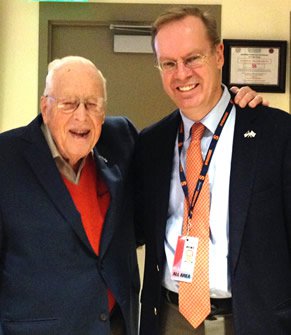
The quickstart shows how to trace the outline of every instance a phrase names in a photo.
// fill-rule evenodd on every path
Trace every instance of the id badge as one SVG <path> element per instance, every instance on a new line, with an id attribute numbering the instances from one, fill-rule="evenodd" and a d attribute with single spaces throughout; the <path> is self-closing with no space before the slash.
<path id="1" fill-rule="evenodd" d="M 195 263 L 198 245 L 198 238 L 191 236 L 179 236 L 178 239 L 174 258 L 174 262 L 171 277 L 172 280 L 187 282 L 192 282 L 193 277 L 194 273 Z"/>

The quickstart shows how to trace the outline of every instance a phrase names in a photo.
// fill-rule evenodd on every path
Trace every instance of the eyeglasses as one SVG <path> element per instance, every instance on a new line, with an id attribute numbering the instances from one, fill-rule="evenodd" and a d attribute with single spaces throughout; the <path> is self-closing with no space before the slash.
<path id="1" fill-rule="evenodd" d="M 165 72 L 169 73 L 174 71 L 177 70 L 178 66 L 179 63 L 183 63 L 184 66 L 189 69 L 194 69 L 199 67 L 203 65 L 204 64 L 207 57 L 206 55 L 197 54 L 188 57 L 180 61 L 170 60 L 166 60 L 158 63 L 157 67 L 161 72 Z"/>
<path id="2" fill-rule="evenodd" d="M 66 114 L 70 114 L 77 110 L 79 108 L 80 104 L 83 104 L 86 110 L 90 113 L 97 116 L 101 116 L 105 114 L 104 113 L 105 102 L 104 98 L 95 98 L 81 99 L 77 97 L 56 98 L 56 97 L 49 95 L 44 96 L 55 101 L 59 110 Z"/>

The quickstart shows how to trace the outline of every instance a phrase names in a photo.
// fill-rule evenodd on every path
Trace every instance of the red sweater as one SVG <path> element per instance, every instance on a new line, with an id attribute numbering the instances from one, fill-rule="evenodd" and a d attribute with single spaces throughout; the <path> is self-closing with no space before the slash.
<path id="1" fill-rule="evenodd" d="M 82 170 L 78 185 L 71 182 L 62 175 L 65 184 L 70 193 L 74 203 L 81 216 L 83 226 L 89 241 L 96 255 L 99 255 L 99 250 L 102 231 L 105 218 L 110 202 L 110 196 L 107 187 L 100 177 L 97 176 L 95 163 L 92 156 L 89 155 Z M 108 292 L 110 311 L 115 303 L 111 292 Z"/>

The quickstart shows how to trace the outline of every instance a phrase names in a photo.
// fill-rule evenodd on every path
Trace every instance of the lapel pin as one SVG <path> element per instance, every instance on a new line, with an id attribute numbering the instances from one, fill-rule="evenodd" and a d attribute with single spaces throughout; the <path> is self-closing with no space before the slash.
<path id="1" fill-rule="evenodd" d="M 251 131 L 247 131 L 244 135 L 245 138 L 253 138 L 257 135 L 256 134 L 252 129 Z"/>
<path id="2" fill-rule="evenodd" d="M 107 165 L 108 161 L 105 157 L 104 157 L 100 155 L 99 154 L 99 158 L 103 160 Z"/>

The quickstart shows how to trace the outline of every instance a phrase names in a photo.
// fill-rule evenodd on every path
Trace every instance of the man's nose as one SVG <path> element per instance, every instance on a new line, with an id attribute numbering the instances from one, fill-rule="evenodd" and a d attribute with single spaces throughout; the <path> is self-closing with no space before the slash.
<path id="1" fill-rule="evenodd" d="M 86 102 L 80 101 L 77 107 L 74 112 L 74 118 L 81 120 L 84 120 L 87 116 L 87 111 L 85 103 Z"/>
<path id="2" fill-rule="evenodd" d="M 180 61 L 176 63 L 176 65 L 175 76 L 179 78 L 180 79 L 182 79 L 190 76 L 188 75 L 191 75 L 191 69 L 187 67 L 183 61 Z"/>

